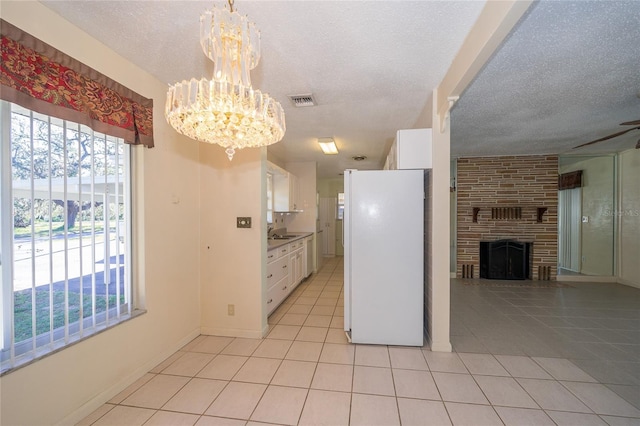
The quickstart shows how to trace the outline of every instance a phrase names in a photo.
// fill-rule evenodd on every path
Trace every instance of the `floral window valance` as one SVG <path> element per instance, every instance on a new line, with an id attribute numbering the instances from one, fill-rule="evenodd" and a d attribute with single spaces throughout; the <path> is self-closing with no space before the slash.
<path id="1" fill-rule="evenodd" d="M 153 100 L 145 98 L 47 44 L 3 20 L 0 20 L 1 40 L 0 85 L 0 98 L 41 113 L 87 125 L 96 131 L 120 137 L 130 144 L 140 144 L 153 148 Z"/>

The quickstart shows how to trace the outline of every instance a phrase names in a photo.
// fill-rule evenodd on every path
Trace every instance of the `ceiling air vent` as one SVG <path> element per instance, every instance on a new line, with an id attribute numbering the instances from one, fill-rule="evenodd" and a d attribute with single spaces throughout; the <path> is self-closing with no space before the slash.
<path id="1" fill-rule="evenodd" d="M 317 104 L 312 94 L 304 94 L 302 95 L 288 95 L 288 96 L 292 103 L 296 107 L 305 107 L 316 106 Z"/>

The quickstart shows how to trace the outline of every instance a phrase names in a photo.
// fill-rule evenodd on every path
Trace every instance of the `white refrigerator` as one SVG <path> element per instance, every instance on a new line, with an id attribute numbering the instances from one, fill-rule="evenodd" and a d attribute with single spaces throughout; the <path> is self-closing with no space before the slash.
<path id="1" fill-rule="evenodd" d="M 423 346 L 424 260 L 424 170 L 401 170 L 367 171 L 346 170 L 344 177 L 344 254 L 345 330 L 353 343 L 417 346 Z"/>

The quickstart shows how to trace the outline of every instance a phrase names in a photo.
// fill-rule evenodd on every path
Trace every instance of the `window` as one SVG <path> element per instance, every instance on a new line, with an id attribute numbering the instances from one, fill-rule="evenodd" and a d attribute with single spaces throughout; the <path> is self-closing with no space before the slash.
<path id="1" fill-rule="evenodd" d="M 2 298 L 0 323 L 2 372 L 71 343 L 130 317 L 132 310 L 131 298 L 130 189 L 130 147 L 122 139 L 95 132 L 86 126 L 43 115 L 3 101 L 0 106 L 2 125 L 2 136 L 0 194 L 1 198 L 0 219 Z"/>

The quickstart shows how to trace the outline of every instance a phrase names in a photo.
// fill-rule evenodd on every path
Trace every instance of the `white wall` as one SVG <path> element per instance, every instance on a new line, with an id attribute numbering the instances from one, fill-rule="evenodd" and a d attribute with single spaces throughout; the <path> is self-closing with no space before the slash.
<path id="1" fill-rule="evenodd" d="M 147 313 L 2 377 L 1 425 L 23 424 L 27 425 L 65 423 L 75 423 L 198 334 L 200 326 L 199 310 L 198 147 L 196 143 L 180 136 L 165 123 L 163 110 L 167 86 L 67 22 L 37 2 L 8 2 L 2 1 L 2 18 L 146 97 L 154 99 L 154 122 L 155 148 L 134 147 L 136 188 L 137 196 L 134 204 L 137 254 L 134 260 L 136 271 L 135 285 L 140 286 Z"/>
<path id="2" fill-rule="evenodd" d="M 259 338 L 266 334 L 267 328 L 266 310 L 263 305 L 266 295 L 262 280 L 266 275 L 266 148 L 239 150 L 231 162 L 224 155 L 224 150 L 217 146 L 201 144 L 200 150 L 201 160 L 200 220 L 201 234 L 201 309 L 203 334 Z M 236 227 L 236 217 L 252 217 L 252 225 L 250 229 Z M 228 315 L 228 304 L 235 305 L 235 316 Z"/>
<path id="3" fill-rule="evenodd" d="M 640 150 L 632 149 L 619 154 L 619 191 L 620 197 L 619 220 L 619 234 L 620 238 L 619 251 L 619 279 L 623 283 L 640 288 L 640 184 Z"/>

